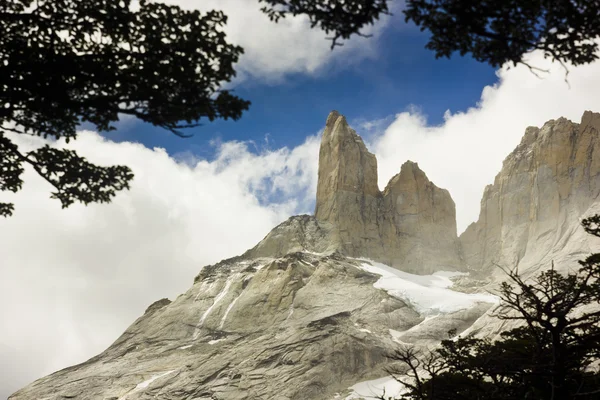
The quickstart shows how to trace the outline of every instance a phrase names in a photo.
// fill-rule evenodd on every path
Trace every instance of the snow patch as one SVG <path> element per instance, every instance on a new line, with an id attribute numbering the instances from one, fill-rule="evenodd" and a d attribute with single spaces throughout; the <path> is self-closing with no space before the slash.
<path id="1" fill-rule="evenodd" d="M 353 392 L 345 398 L 346 400 L 357 399 L 377 399 L 385 393 L 385 398 L 391 397 L 394 398 L 401 394 L 404 388 L 402 384 L 390 376 L 358 383 L 349 388 Z"/>
<path id="2" fill-rule="evenodd" d="M 315 266 L 311 263 L 309 263 L 309 262 L 302 259 L 300 259 L 299 262 L 310 267 L 314 267 Z"/>
<path id="3" fill-rule="evenodd" d="M 411 344 L 403 341 L 399 338 L 406 332 L 401 332 L 393 329 L 389 329 L 389 332 L 392 337 L 393 341 L 399 344 L 404 345 L 411 346 Z"/>
<path id="4" fill-rule="evenodd" d="M 204 312 L 196 326 L 193 336 L 194 341 L 198 337 L 200 333 L 200 329 L 206 319 L 210 313 L 219 302 L 225 297 L 228 292 L 231 285 L 234 277 L 232 275 L 226 282 L 224 287 L 219 294 L 215 297 L 212 305 Z"/>
<path id="5" fill-rule="evenodd" d="M 422 315 L 431 315 L 451 313 L 473 307 L 476 303 L 483 302 L 497 304 L 499 300 L 496 296 L 489 294 L 476 293 L 474 294 L 458 292 L 448 289 L 454 284 L 450 278 L 465 274 L 460 272 L 440 271 L 430 275 L 417 275 L 404 272 L 380 263 L 369 261 L 361 264 L 361 269 L 382 276 L 374 285 L 375 288 L 386 290 L 389 294 L 406 302 Z"/>
<path id="6" fill-rule="evenodd" d="M 125 400 L 132 394 L 143 390 L 147 388 L 152 382 L 165 376 L 171 374 L 177 370 L 172 370 L 156 375 L 152 376 L 151 378 L 138 384 L 135 388 L 130 391 L 123 396 L 122 396 L 117 400 Z"/>
<path id="7" fill-rule="evenodd" d="M 221 338 L 221 339 L 210 340 L 208 343 L 209 345 L 213 345 L 219 342 L 226 340 L 225 338 Z"/>
<path id="8" fill-rule="evenodd" d="M 370 330 L 363 328 L 357 330 L 359 330 L 359 331 L 367 333 L 372 333 Z"/>
<path id="9" fill-rule="evenodd" d="M 156 375 L 145 381 L 137 385 L 135 389 L 133 390 L 139 390 L 147 388 L 150 384 L 156 380 L 172 373 L 176 371 L 175 370 L 171 370 L 158 375 Z"/>
<path id="10" fill-rule="evenodd" d="M 180 349 L 184 350 L 192 347 L 192 345 L 187 345 L 179 347 L 179 349 Z"/>
<path id="11" fill-rule="evenodd" d="M 294 307 L 293 303 L 292 303 L 289 310 L 288 314 L 285 321 L 288 321 L 292 316 L 294 312 Z"/>
<path id="12" fill-rule="evenodd" d="M 256 271 L 257 272 L 264 268 L 267 264 L 260 264 L 256 266 L 254 266 L 254 267 Z"/>
<path id="13" fill-rule="evenodd" d="M 210 291 L 214 285 L 215 283 L 215 281 L 209 282 L 211 283 L 202 282 L 198 290 L 198 292 L 194 299 L 194 302 L 196 302 L 201 294 L 204 292 L 203 287 L 204 286 L 209 286 L 206 288 L 206 292 Z"/>
<path id="14" fill-rule="evenodd" d="M 229 305 L 226 310 L 222 318 L 219 326 L 219 330 L 222 330 L 223 327 L 227 317 L 229 313 L 239 298 L 242 296 L 243 292 L 243 290 Z"/>

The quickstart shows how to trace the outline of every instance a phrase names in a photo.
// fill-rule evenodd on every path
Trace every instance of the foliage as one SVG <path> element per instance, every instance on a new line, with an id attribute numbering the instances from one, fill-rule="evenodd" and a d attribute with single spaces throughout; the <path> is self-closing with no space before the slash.
<path id="1" fill-rule="evenodd" d="M 500 286 L 501 304 L 494 314 L 498 319 L 517 322 L 517 327 L 501 333 L 500 338 L 494 341 L 470 336 L 453 338 L 443 341 L 439 348 L 427 355 L 407 347 L 396 350 L 390 357 L 400 363 L 389 370 L 409 391 L 399 398 L 406 400 L 519 400 L 524 399 L 541 400 L 600 399 L 600 373 L 597 368 L 600 357 L 600 264 L 600 254 L 593 254 L 581 261 L 578 271 L 560 274 L 553 267 L 529 280 L 524 280 L 516 270 L 507 271 L 509 280 Z M 600 216 L 596 215 L 583 221 L 583 226 L 588 233 L 600 237 Z"/>
<path id="2" fill-rule="evenodd" d="M 134 174 L 125 166 L 105 167 L 94 165 L 72 151 L 47 146 L 23 154 L 11 139 L 16 135 L 33 135 L 68 140 L 77 138 L 77 126 L 87 122 L 100 131 L 111 131 L 121 115 L 128 115 L 183 136 L 182 129 L 197 126 L 201 120 L 239 119 L 250 103 L 220 88 L 235 76 L 234 65 L 244 50 L 228 42 L 222 29 L 228 18 L 220 11 L 200 12 L 143 0 L 134 8 L 131 0 L 0 0 L 0 162 L 0 192 L 21 190 L 25 163 L 56 188 L 52 195 L 66 207 L 76 201 L 85 203 L 110 201 L 117 191 L 128 188 Z M 528 51 L 539 49 L 547 56 L 562 63 L 583 64 L 596 60 L 600 33 L 600 1 L 564 0 L 499 0 L 475 2 L 463 0 L 406 0 L 405 19 L 432 33 L 427 46 L 439 57 L 449 57 L 455 52 L 472 54 L 475 59 L 497 67 L 507 63 L 528 65 L 523 57 Z M 362 35 L 361 30 L 390 12 L 387 0 L 258 0 L 264 13 L 275 22 L 289 15 L 307 17 L 312 25 L 331 35 L 332 48 L 353 35 Z M 15 206 L 10 203 L 0 203 L 0 215 L 11 215 Z"/>
<path id="3" fill-rule="evenodd" d="M 435 52 L 436 57 L 449 57 L 456 52 L 462 55 L 470 54 L 477 60 L 497 68 L 508 63 L 515 65 L 521 63 L 533 68 L 524 59 L 524 54 L 538 49 L 547 57 L 562 63 L 578 65 L 594 62 L 598 57 L 598 45 L 596 41 L 600 36 L 600 0 L 493 0 L 481 1 L 459 0 L 405 0 L 404 20 L 413 22 L 422 30 L 427 30 L 432 35 L 426 47 Z M 328 33 L 333 32 L 332 48 L 339 38 L 346 39 L 359 32 L 364 26 L 372 24 L 383 15 L 390 14 L 391 0 L 258 0 L 267 5 L 261 9 L 274 21 L 288 14 L 308 16 L 313 27 L 318 26 Z"/>
<path id="4" fill-rule="evenodd" d="M 452 53 L 458 52 L 462 55 L 469 53 L 477 60 L 498 68 L 506 63 L 527 64 L 522 57 L 531 50 L 541 50 L 545 56 L 562 63 L 569 62 L 574 65 L 590 63 L 598 58 L 598 43 L 594 40 L 600 37 L 600 2 L 595 0 L 492 0 L 475 2 L 467 0 L 408 0 L 405 12 L 406 20 L 414 21 L 420 28 L 431 32 L 431 38 L 425 47 L 434 51 L 437 57 L 450 57 Z"/>
<path id="5" fill-rule="evenodd" d="M 260 9 L 268 15 L 271 20 L 276 22 L 288 15 L 304 15 L 309 18 L 312 28 L 318 26 L 328 34 L 333 32 L 331 48 L 341 44 L 338 39 L 348 39 L 351 35 L 367 36 L 359 32 L 364 26 L 371 25 L 382 15 L 389 15 L 388 0 L 347 0 L 343 1 L 335 0 L 258 0 L 259 2 L 268 4 Z"/>
<path id="6" fill-rule="evenodd" d="M 230 81 L 235 75 L 234 65 L 242 51 L 240 47 L 229 44 L 221 28 L 228 18 L 221 12 L 213 10 L 202 15 L 199 11 L 186 11 L 174 6 L 141 0 L 136 11 L 129 0 L 0 0 L 0 129 L 0 190 L 18 191 L 22 185 L 21 175 L 26 163 L 55 187 L 54 197 L 59 199 L 64 208 L 76 200 L 84 203 L 109 201 L 116 191 L 127 187 L 134 174 L 125 166 L 103 167 L 94 165 L 70 150 L 45 147 L 23 154 L 6 133 L 70 139 L 77 138 L 76 128 L 82 123 L 92 123 L 99 131 L 111 131 L 121 115 L 129 115 L 182 136 L 180 129 L 199 125 L 199 119 L 238 119 L 250 103 L 219 87 L 222 83 Z M 0 203 L 0 215 L 11 215 L 13 204 Z"/>
<path id="7" fill-rule="evenodd" d="M 77 138 L 77 127 L 88 122 L 101 131 L 111 131 L 121 115 L 128 115 L 183 136 L 181 129 L 198 126 L 201 119 L 212 121 L 219 118 L 237 120 L 250 103 L 219 87 L 225 82 L 230 82 L 235 75 L 234 65 L 243 51 L 241 47 L 229 44 L 221 29 L 228 19 L 221 11 L 211 11 L 204 14 L 146 0 L 141 0 L 136 10 L 130 0 L 0 0 L 0 149 L 0 191 L 16 192 L 22 188 L 24 165 L 28 164 L 56 189 L 51 196 L 60 200 L 63 208 L 75 202 L 109 202 L 117 191 L 128 188 L 134 174 L 125 166 L 102 167 L 92 164 L 73 151 L 46 146 L 23 155 L 7 133 L 69 139 Z M 340 39 L 346 39 L 387 12 L 386 0 L 366 1 L 324 2 L 312 0 L 257 0 L 268 4 L 262 9 L 271 19 L 277 21 L 288 14 L 309 16 L 312 25 L 333 33 L 332 47 Z M 12 203 L 0 203 L 0 216 L 10 216 L 15 208 Z"/>

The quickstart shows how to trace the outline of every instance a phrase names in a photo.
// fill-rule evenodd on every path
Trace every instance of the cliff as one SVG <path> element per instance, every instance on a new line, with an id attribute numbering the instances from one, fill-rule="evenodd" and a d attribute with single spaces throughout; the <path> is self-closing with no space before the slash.
<path id="1" fill-rule="evenodd" d="M 591 251 L 589 240 L 594 240 L 584 233 L 579 224 L 581 218 L 594 212 L 599 199 L 600 189 L 600 114 L 585 111 L 579 124 L 563 118 L 549 121 L 540 128 L 529 127 L 517 148 L 504 160 L 502 169 L 493 183 L 485 188 L 478 221 L 470 225 L 460 237 L 464 258 L 470 269 L 484 275 L 497 271 L 499 266 L 505 268 L 518 268 L 523 272 L 536 270 L 555 261 L 557 268 L 568 268 L 579 255 Z"/>

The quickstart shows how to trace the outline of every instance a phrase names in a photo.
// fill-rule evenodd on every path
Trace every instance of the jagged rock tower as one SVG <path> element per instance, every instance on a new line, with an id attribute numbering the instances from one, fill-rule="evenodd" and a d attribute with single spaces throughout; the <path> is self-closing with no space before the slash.
<path id="1" fill-rule="evenodd" d="M 399 343 L 430 347 L 447 337 L 449 329 L 494 338 L 504 327 L 503 322 L 486 314 L 497 301 L 475 293 L 482 288 L 478 281 L 472 282 L 467 293 L 435 290 L 433 303 L 428 294 L 420 298 L 429 304 L 419 309 L 414 301 L 428 288 L 418 283 L 426 280 L 356 258 L 369 258 L 403 270 L 421 273 L 464 268 L 461 250 L 471 270 L 489 275 L 496 262 L 529 271 L 550 267 L 550 259 L 567 268 L 592 248 L 577 219 L 600 209 L 600 114 L 585 112 L 580 125 L 563 119 L 548 122 L 541 129 L 529 128 L 520 146 L 508 157 L 494 184 L 485 190 L 480 218 L 461 237 L 462 251 L 457 240 L 454 204 L 448 192 L 433 185 L 415 163 L 406 162 L 382 193 L 377 186 L 377 160 L 338 112 L 330 113 L 321 144 L 318 188 L 315 215 L 294 216 L 273 229 L 259 244 L 242 255 L 202 268 L 190 289 L 171 302 L 165 298 L 153 304 L 105 351 L 81 364 L 60 371 L 36 381 L 11 396 L 11 400 L 70 398 L 79 400 L 210 399 L 230 400 L 255 399 L 310 400 L 346 398 L 349 386 L 368 379 L 381 378 L 388 363 L 385 355 Z M 379 283 L 391 277 L 403 290 L 383 290 Z M 416 287 L 410 296 L 403 289 Z"/>
<path id="2" fill-rule="evenodd" d="M 465 265 L 460 256 L 459 244 L 456 230 L 455 205 L 448 191 L 435 186 L 415 162 L 407 161 L 402 165 L 398 174 L 391 179 L 382 193 L 377 186 L 377 161 L 374 155 L 368 151 L 363 141 L 348 124 L 345 117 L 334 111 L 328 116 L 320 147 L 316 206 L 314 216 L 301 216 L 293 217 L 276 228 L 254 248 L 243 255 L 249 257 L 280 256 L 296 251 L 309 251 L 323 253 L 337 253 L 351 257 L 371 259 L 408 272 L 426 274 L 440 270 L 463 270 Z"/>
<path id="3" fill-rule="evenodd" d="M 331 246 L 343 254 L 353 257 L 366 257 L 406 271 L 425 274 L 442 269 L 462 269 L 464 265 L 460 258 L 456 228 L 455 205 L 447 190 L 439 188 L 431 182 L 417 164 L 409 161 L 403 164 L 398 174 L 391 179 L 382 193 L 377 186 L 377 159 L 367 149 L 361 138 L 348 125 L 345 117 L 333 110 L 328 117 L 320 148 L 317 194 L 315 217 L 318 223 L 328 227 L 330 234 Z"/>

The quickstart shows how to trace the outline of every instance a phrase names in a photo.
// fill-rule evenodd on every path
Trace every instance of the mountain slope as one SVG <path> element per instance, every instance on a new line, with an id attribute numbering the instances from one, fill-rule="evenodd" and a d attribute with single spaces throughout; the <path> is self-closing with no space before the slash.
<path id="1" fill-rule="evenodd" d="M 580 125 L 563 119 L 548 122 L 543 128 L 529 128 L 517 149 L 508 156 L 494 184 L 485 189 L 480 219 L 457 238 L 454 205 L 448 192 L 435 186 L 414 162 L 406 162 L 382 192 L 377 187 L 377 161 L 340 113 L 332 112 L 327 121 L 320 153 L 319 180 L 315 216 L 294 216 L 273 229 L 262 241 L 242 255 L 202 268 L 192 287 L 172 302 L 165 298 L 154 303 L 107 350 L 88 361 L 42 378 L 12 395 L 10 400 L 63 398 L 128 400 L 145 399 L 307 399 L 359 398 L 347 389 L 359 382 L 382 377 L 388 351 L 399 344 L 431 347 L 447 336 L 448 330 L 495 336 L 504 326 L 489 315 L 498 299 L 484 292 L 495 287 L 502 277 L 495 265 L 518 266 L 528 274 L 549 266 L 554 259 L 558 268 L 566 268 L 594 247 L 578 224 L 579 218 L 600 208 L 600 152 L 598 142 L 600 115 L 586 112 Z M 466 268 L 483 279 L 478 282 L 458 271 Z"/>
<path id="2" fill-rule="evenodd" d="M 421 315 L 408 300 L 419 301 L 414 294 L 429 287 L 424 282 L 420 285 L 407 279 L 396 278 L 412 290 L 413 296 L 402 300 L 402 294 L 394 296 L 375 286 L 379 279 L 377 265 L 337 255 L 317 255 L 305 253 L 293 253 L 277 259 L 228 260 L 203 269 L 192 288 L 172 302 L 165 299 L 153 304 L 107 351 L 83 364 L 60 371 L 36 382 L 13 395 L 11 399 L 75 398 L 80 399 L 213 399 L 312 399 L 331 398 L 363 378 L 378 377 L 385 362 L 385 353 L 399 341 L 424 344 L 434 343 L 445 337 L 448 329 L 464 330 L 494 303 L 492 298 L 457 293 L 454 307 L 444 310 L 437 309 L 450 290 L 440 286 L 429 289 L 430 297 L 421 300 Z M 426 311 L 438 316 L 433 320 L 427 318 Z M 430 277 L 435 280 L 445 281 L 443 277 Z"/>

